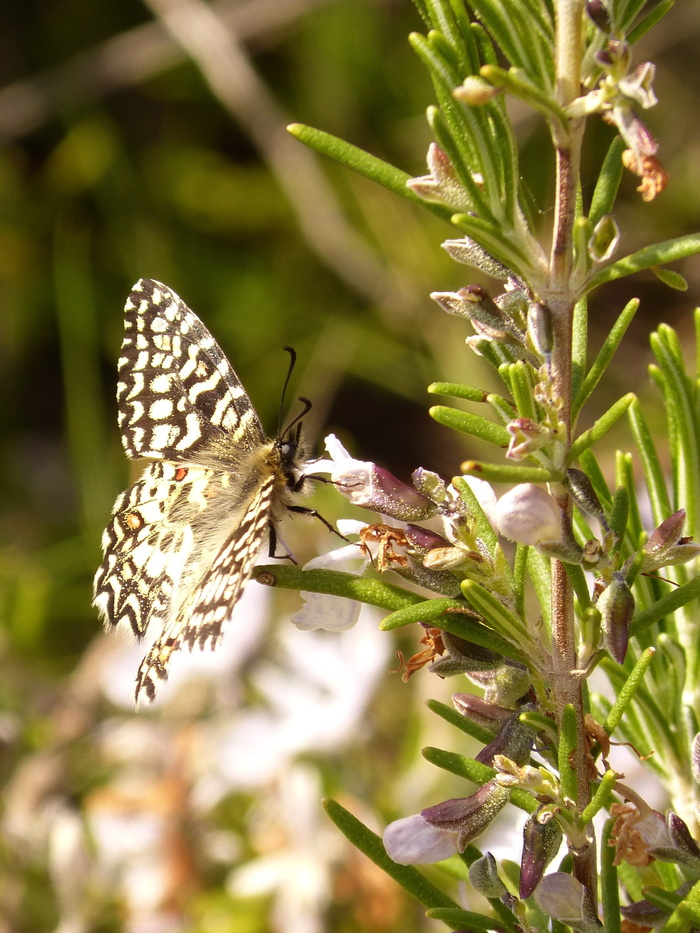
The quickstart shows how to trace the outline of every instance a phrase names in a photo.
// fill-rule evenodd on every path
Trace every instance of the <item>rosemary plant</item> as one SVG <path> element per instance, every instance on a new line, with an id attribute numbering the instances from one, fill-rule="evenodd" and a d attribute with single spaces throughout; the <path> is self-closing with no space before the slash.
<path id="1" fill-rule="evenodd" d="M 454 710 L 433 702 L 434 713 L 484 744 L 476 759 L 432 747 L 423 754 L 437 766 L 465 778 L 465 796 L 438 803 L 387 826 L 382 841 L 334 801 L 327 805 L 330 816 L 348 837 L 451 929 L 526 931 L 661 928 L 672 932 L 700 928 L 700 851 L 698 847 L 700 647 L 696 537 L 700 528 L 700 433 L 697 372 L 689 371 L 677 334 L 664 324 L 652 335 L 653 377 L 665 404 L 670 468 L 666 471 L 638 400 L 630 391 L 581 432 L 580 414 L 612 360 L 639 303 L 633 300 L 621 311 L 592 366 L 586 362 L 588 295 L 617 278 L 650 268 L 672 288 L 685 285 L 665 264 L 700 251 L 700 234 L 657 243 L 616 259 L 620 236 L 613 212 L 623 171 L 638 175 L 640 197 L 652 201 L 668 180 L 642 113 L 654 104 L 654 64 L 634 61 L 634 44 L 671 8 L 670 0 L 469 0 L 416 0 L 427 31 L 409 40 L 433 81 L 437 102 L 427 113 L 433 136 L 426 175 L 417 179 L 326 133 L 297 124 L 289 128 L 299 139 L 450 222 L 456 232 L 442 245 L 455 260 L 490 276 L 494 288 L 473 285 L 432 295 L 442 309 L 471 323 L 468 348 L 490 362 L 504 384 L 501 395 L 463 384 L 436 382 L 428 390 L 436 396 L 472 401 L 474 412 L 437 404 L 430 412 L 440 424 L 493 445 L 492 461 L 466 461 L 451 481 L 417 468 L 410 488 L 376 464 L 356 460 L 331 436 L 325 468 L 350 500 L 382 516 L 356 529 L 367 570 L 363 576 L 329 568 L 333 555 L 307 569 L 265 567 L 265 578 L 314 596 L 296 620 L 300 626 L 342 628 L 355 620 L 349 599 L 386 609 L 382 629 L 421 624 L 426 649 L 408 663 L 407 675 L 424 665 L 441 677 L 465 675 L 480 690 L 454 694 Z M 507 105 L 513 96 L 534 110 L 548 127 L 557 181 L 552 230 L 543 240 L 522 182 L 515 136 Z M 611 740 L 629 742 L 668 789 L 669 813 L 655 812 L 609 763 Z M 477 837 L 506 806 L 527 812 L 523 839 L 511 840 L 521 854 L 519 873 L 476 848 Z M 602 118 L 617 129 L 589 203 L 581 192 L 580 167 L 585 124 Z M 447 861 L 450 877 L 464 878 L 491 903 L 489 914 L 463 909 L 449 886 L 437 887 L 415 865 Z M 595 459 L 596 444 L 623 417 L 629 418 L 637 450 L 618 453 L 611 483 Z M 606 674 L 610 690 L 601 696 L 589 689 L 589 676 L 596 670 Z M 645 490 L 635 487 L 634 463 L 642 467 Z"/>

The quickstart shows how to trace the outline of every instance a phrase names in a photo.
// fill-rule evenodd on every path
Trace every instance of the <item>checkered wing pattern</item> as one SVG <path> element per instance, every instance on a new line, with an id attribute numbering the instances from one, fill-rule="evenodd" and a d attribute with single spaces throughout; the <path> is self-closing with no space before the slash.
<path id="1" fill-rule="evenodd" d="M 150 279 L 141 279 L 133 288 L 125 307 L 125 334 L 119 359 L 117 396 L 119 426 L 127 456 L 133 459 L 143 458 L 188 460 L 207 442 L 223 433 L 230 436 L 235 443 L 248 448 L 265 442 L 262 427 L 246 392 L 219 346 L 199 319 L 170 288 Z"/>
<path id="2" fill-rule="evenodd" d="M 296 466 L 276 441 L 267 440 L 248 396 L 217 343 L 194 314 L 167 286 L 142 278 L 133 289 L 125 306 L 125 335 L 119 362 L 118 409 L 122 440 L 128 457 L 152 460 L 139 480 L 119 496 L 102 540 L 104 558 L 94 580 L 94 602 L 108 627 L 129 628 L 139 640 L 150 626 L 157 638 L 138 671 L 135 695 L 153 698 L 159 683 L 167 679 L 170 657 L 182 647 L 215 648 L 249 577 L 278 505 L 286 505 L 298 482 Z"/>

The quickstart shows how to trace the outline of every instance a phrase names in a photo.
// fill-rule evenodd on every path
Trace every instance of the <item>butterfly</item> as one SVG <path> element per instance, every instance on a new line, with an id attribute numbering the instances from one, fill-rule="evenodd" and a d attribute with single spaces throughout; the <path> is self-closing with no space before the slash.
<path id="1" fill-rule="evenodd" d="M 305 485 L 300 420 L 310 403 L 278 438 L 267 438 L 248 395 L 226 357 L 205 326 L 170 288 L 152 279 L 141 279 L 134 286 L 125 305 L 125 333 L 118 365 L 118 422 L 127 457 L 151 461 L 139 479 L 117 498 L 110 521 L 102 537 L 103 560 L 94 579 L 94 602 L 107 628 L 127 627 L 141 640 L 149 628 L 160 633 L 138 669 L 134 697 L 153 699 L 159 684 L 167 679 L 171 656 L 183 647 L 217 648 L 267 535 L 274 549 L 275 525 L 287 511 L 312 511 L 294 504 Z"/>

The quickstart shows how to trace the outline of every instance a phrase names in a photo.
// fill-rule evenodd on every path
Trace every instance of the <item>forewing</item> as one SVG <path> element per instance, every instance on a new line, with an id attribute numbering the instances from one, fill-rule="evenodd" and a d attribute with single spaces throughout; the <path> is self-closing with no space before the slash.
<path id="1" fill-rule="evenodd" d="M 129 458 L 169 459 L 178 461 L 196 459 L 196 452 L 203 445 L 224 433 L 243 448 L 250 448 L 264 441 L 261 424 L 242 385 L 217 343 L 199 319 L 170 288 L 152 279 L 140 279 L 133 288 L 125 305 L 125 333 L 118 367 L 119 377 L 117 393 L 119 424 L 124 447 Z"/>
<path id="2" fill-rule="evenodd" d="M 137 702 L 142 691 L 152 701 L 159 684 L 167 680 L 171 655 L 182 647 L 216 648 L 222 636 L 224 627 L 229 620 L 252 570 L 267 530 L 275 488 L 276 477 L 271 474 L 257 490 L 240 523 L 224 543 L 210 567 L 205 571 L 192 594 L 181 607 L 175 618 L 168 623 L 142 663 L 137 674 L 135 694 Z"/>

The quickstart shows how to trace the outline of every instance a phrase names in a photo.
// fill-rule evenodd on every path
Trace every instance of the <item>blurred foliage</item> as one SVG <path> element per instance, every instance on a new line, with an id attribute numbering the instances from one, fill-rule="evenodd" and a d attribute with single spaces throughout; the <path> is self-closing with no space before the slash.
<path id="1" fill-rule="evenodd" d="M 132 715 L 103 698 L 96 673 L 104 662 L 90 591 L 102 531 L 114 498 L 131 475 L 117 433 L 114 394 L 124 299 L 138 276 L 154 277 L 172 286 L 206 322 L 232 361 L 270 432 L 275 429 L 288 343 L 300 354 L 293 389 L 315 401 L 309 424 L 314 440 L 335 429 L 358 457 L 376 460 L 405 478 L 419 464 L 450 476 L 467 451 L 428 418 L 425 385 L 437 379 L 488 383 L 490 376 L 464 372 L 464 324 L 441 314 L 427 294 L 467 284 L 439 244 L 451 228 L 331 164 L 322 165 L 329 189 L 309 193 L 306 162 L 299 163 L 294 206 L 269 154 L 281 152 L 293 177 L 296 141 L 272 139 L 262 158 L 254 97 L 235 120 L 146 6 L 127 0 L 34 0 L 0 9 L 0 767 L 9 808 L 33 775 L 36 808 L 60 799 L 79 822 L 58 836 L 69 839 L 109 787 L 116 767 L 103 747 L 112 716 L 123 725 Z M 297 120 L 335 133 L 416 175 L 423 174 L 429 133 L 423 116 L 432 92 L 405 39 L 421 23 L 409 0 L 220 0 L 212 5 L 237 34 L 269 97 L 279 109 L 280 125 Z M 657 63 L 660 105 L 648 116 L 673 182 L 656 203 L 643 205 L 627 177 L 620 220 L 624 253 L 644 244 L 646 229 L 658 240 L 696 230 L 700 209 L 698 108 L 700 12 L 695 4 L 681 4 L 636 52 Z M 77 894 L 62 882 L 44 835 L 22 838 L 7 808 L 0 858 L 0 931 L 39 933 L 59 928 L 76 896 L 88 913 L 87 930 L 142 930 L 125 916 L 118 890 L 87 883 Z M 392 736 L 402 733 L 418 744 L 422 712 L 404 708 L 405 686 L 389 678 L 359 734 L 346 737 L 352 763 L 320 769 L 319 789 L 355 794 L 385 818 L 395 815 L 372 765 L 397 778 L 416 745 L 393 747 Z M 208 857 L 191 838 L 206 835 L 192 813 L 177 826 L 184 886 L 159 930 L 253 931 L 282 928 L 269 921 L 269 897 L 248 898 L 232 919 L 225 857 Z M 635 327 L 624 343 L 619 367 L 634 368 L 645 393 L 648 330 L 663 319 L 690 335 L 689 309 L 700 284 L 698 259 L 680 269 L 690 282 L 689 294 L 672 293 L 650 275 L 615 284 L 594 297 L 592 315 L 608 322 L 634 293 L 643 299 Z M 318 921 L 333 930 L 417 928 L 418 919 L 346 852 Z M 541 168 L 545 139 L 536 117 L 519 113 L 523 169 L 547 230 L 551 179 Z M 178 813 L 192 777 L 164 773 L 152 765 L 153 809 Z M 218 809 L 206 811 L 210 831 L 241 833 L 242 811 L 257 804 L 224 795 Z M 289 536 L 302 561 L 326 544 L 323 532 L 298 521 Z M 212 708 L 198 695 L 165 718 L 172 735 Z M 600 125 L 587 141 L 589 150 L 606 150 L 613 130 Z M 67 857 L 90 862 L 96 850 L 88 835 Z M 333 518 L 333 490 L 321 489 L 314 502 Z M 125 796 L 114 812 L 135 812 Z M 251 852 L 231 853 L 236 864 Z"/>

